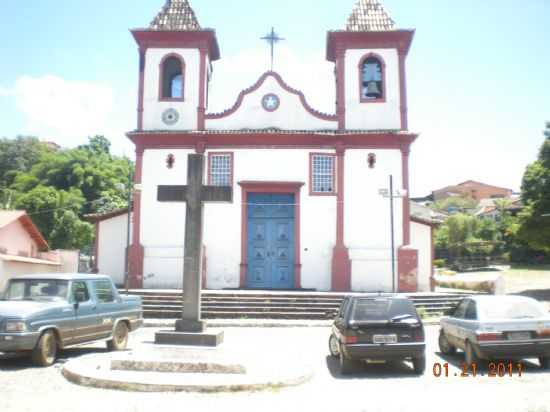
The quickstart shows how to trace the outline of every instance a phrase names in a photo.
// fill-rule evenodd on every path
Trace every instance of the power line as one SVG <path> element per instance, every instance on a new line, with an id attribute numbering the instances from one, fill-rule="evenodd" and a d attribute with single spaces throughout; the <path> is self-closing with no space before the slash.
<path id="1" fill-rule="evenodd" d="M 32 216 L 47 213 L 56 211 L 61 210 L 65 210 L 74 208 L 76 206 L 72 205 L 74 206 L 68 206 L 56 208 L 28 214 L 28 216 Z M 107 197 L 103 197 L 92 201 L 82 203 L 81 207 L 82 206 L 98 202 L 108 198 Z"/>

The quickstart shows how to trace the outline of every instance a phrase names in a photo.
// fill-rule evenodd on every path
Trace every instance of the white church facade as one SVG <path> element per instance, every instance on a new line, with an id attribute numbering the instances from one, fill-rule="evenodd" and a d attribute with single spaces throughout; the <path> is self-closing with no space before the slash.
<path id="1" fill-rule="evenodd" d="M 267 72 L 235 98 L 235 104 L 220 114 L 208 112 L 208 92 L 213 63 L 221 57 L 215 31 L 201 28 L 187 0 L 169 0 L 147 30 L 132 30 L 140 52 L 138 116 L 137 129 L 127 134 L 136 147 L 136 166 L 128 281 L 132 288 L 182 288 L 185 204 L 159 202 L 156 195 L 159 185 L 186 185 L 188 154 L 196 153 L 205 155 L 206 184 L 233 187 L 233 202 L 204 205 L 203 287 L 210 289 L 226 288 L 337 291 L 391 291 L 393 283 L 400 292 L 429 290 L 433 257 L 432 248 L 433 228 L 430 223 L 411 216 L 409 198 L 409 153 L 417 135 L 408 131 L 406 79 L 406 59 L 415 32 L 411 30 L 398 30 L 378 0 L 360 0 L 352 11 L 345 30 L 328 32 L 327 58 L 335 67 L 336 106 L 333 114 L 321 113 L 310 106 L 306 97 L 275 72 Z M 98 220 L 98 269 L 106 274 L 115 236 L 102 236 L 114 218 L 122 239 L 126 239 L 120 214 Z M 394 201 L 394 254 L 395 276 L 392 280 L 392 249 L 389 198 L 382 196 L 379 189 L 386 188 L 391 174 L 398 197 Z"/>

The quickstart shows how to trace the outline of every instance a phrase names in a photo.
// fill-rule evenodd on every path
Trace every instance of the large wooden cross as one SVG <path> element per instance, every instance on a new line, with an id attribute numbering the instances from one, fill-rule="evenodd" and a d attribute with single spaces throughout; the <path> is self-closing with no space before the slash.
<path id="1" fill-rule="evenodd" d="M 183 298 L 184 303 L 183 308 L 182 318 L 176 322 L 176 332 L 203 332 L 205 327 L 200 315 L 201 301 L 201 277 L 202 255 L 203 209 L 204 202 L 232 202 L 233 192 L 231 187 L 213 186 L 203 186 L 204 170 L 204 155 L 190 154 L 188 158 L 187 186 L 158 186 L 158 202 L 186 202 L 185 242 L 184 253 Z"/>

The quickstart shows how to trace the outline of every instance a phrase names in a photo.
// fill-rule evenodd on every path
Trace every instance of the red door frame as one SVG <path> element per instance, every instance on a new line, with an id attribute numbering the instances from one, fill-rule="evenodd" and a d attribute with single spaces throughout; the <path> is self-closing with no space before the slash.
<path id="1" fill-rule="evenodd" d="M 248 206 L 248 193 L 277 193 L 294 194 L 295 199 L 294 236 L 295 241 L 294 254 L 294 285 L 296 289 L 301 289 L 301 266 L 300 243 L 300 197 L 301 189 L 305 184 L 302 182 L 278 182 L 256 181 L 243 181 L 238 183 L 242 188 L 241 207 L 241 252 L 240 275 L 240 282 L 239 287 L 242 289 L 246 288 L 246 277 L 248 266 L 247 244 L 248 234 Z"/>

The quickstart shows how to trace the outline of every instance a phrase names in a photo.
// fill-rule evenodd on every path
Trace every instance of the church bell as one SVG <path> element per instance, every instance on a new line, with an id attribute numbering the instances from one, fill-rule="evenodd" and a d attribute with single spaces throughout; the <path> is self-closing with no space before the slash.
<path id="1" fill-rule="evenodd" d="M 367 88 L 366 97 L 376 98 L 381 96 L 381 92 L 377 82 L 373 80 L 367 82 Z"/>

